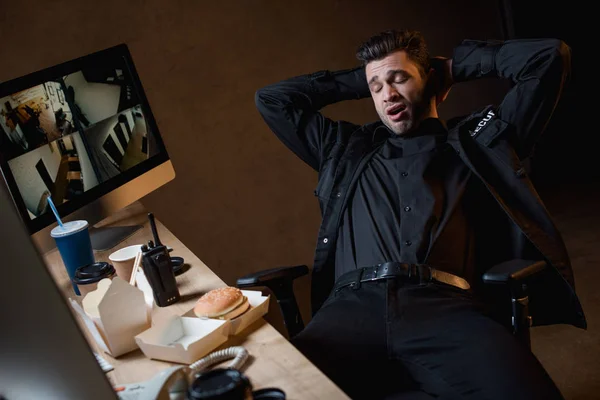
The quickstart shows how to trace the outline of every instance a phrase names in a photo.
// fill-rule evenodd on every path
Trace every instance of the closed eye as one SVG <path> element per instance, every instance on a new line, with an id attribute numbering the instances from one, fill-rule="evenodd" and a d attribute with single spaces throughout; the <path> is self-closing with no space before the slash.
<path id="1" fill-rule="evenodd" d="M 407 72 L 403 70 L 396 70 L 389 78 L 388 82 L 400 83 L 400 84 L 404 83 L 410 79 L 411 75 Z"/>

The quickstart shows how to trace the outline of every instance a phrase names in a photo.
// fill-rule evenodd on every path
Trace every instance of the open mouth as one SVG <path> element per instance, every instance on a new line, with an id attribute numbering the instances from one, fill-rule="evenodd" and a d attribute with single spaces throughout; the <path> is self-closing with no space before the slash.
<path id="1" fill-rule="evenodd" d="M 394 105 L 387 108 L 386 113 L 391 116 L 393 115 L 397 115 L 398 114 L 406 109 L 406 106 L 403 104 L 396 104 L 398 105 Z"/>
<path id="2" fill-rule="evenodd" d="M 395 122 L 408 118 L 408 111 L 406 105 L 402 104 L 397 104 L 387 108 L 386 112 L 390 119 L 391 120 Z"/>

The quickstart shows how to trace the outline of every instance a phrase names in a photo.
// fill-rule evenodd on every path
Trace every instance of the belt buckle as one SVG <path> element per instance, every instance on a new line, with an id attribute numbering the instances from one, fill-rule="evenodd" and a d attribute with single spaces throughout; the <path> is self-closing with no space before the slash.
<path id="1" fill-rule="evenodd" d="M 391 263 L 384 263 L 389 265 L 384 267 L 385 273 L 379 276 L 379 279 L 383 279 L 391 277 L 397 276 L 397 274 L 394 274 L 391 269 Z M 379 264 L 378 267 L 382 265 L 380 264 Z"/>
<path id="2" fill-rule="evenodd" d="M 390 266 L 383 266 L 390 263 L 381 263 L 372 267 L 372 276 L 369 278 L 361 279 L 361 282 L 367 282 L 376 281 L 388 278 L 397 276 L 398 274 L 394 273 Z M 361 274 L 361 278 L 364 272 L 364 268 Z M 409 269 L 409 277 L 411 273 Z M 417 274 L 412 274 L 415 275 Z"/>
<path id="3" fill-rule="evenodd" d="M 388 268 L 389 267 L 383 267 L 385 272 L 385 273 L 378 275 L 380 276 L 376 275 L 380 272 L 380 269 L 384 263 L 380 264 L 377 264 L 377 265 L 372 268 L 374 268 L 373 273 L 373 278 L 370 279 L 370 281 L 374 281 L 388 278 L 394 276 Z"/>
<path id="4" fill-rule="evenodd" d="M 379 279 L 378 275 L 377 277 L 378 267 L 381 265 L 379 264 L 375 266 L 371 268 L 373 268 L 372 277 L 363 280 L 361 279 L 362 282 L 368 282 L 375 281 Z M 361 277 L 364 272 L 364 267 L 361 274 Z"/>

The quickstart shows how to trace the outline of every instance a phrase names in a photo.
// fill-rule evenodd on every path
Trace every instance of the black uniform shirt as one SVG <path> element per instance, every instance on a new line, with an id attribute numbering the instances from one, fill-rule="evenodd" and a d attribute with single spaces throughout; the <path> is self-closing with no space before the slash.
<path id="1" fill-rule="evenodd" d="M 426 263 L 436 268 L 470 279 L 472 274 L 471 233 L 463 205 L 464 194 L 470 171 L 446 142 L 447 130 L 439 119 L 427 119 L 421 123 L 417 131 L 408 137 L 391 134 L 363 171 L 348 205 L 342 216 L 336 250 L 336 278 L 353 269 L 370 266 L 387 261 L 397 261 L 409 263 Z"/>

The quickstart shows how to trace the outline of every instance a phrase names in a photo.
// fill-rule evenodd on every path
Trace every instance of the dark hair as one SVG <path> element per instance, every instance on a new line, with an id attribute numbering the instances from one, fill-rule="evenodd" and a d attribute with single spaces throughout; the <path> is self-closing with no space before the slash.
<path id="1" fill-rule="evenodd" d="M 421 73 L 425 74 L 429 71 L 430 65 L 428 49 L 424 38 L 419 31 L 405 29 L 403 30 L 389 30 L 373 36 L 360 45 L 356 53 L 357 59 L 362 62 L 364 66 L 373 61 L 382 59 L 394 52 L 402 50 L 406 52 L 409 58 L 421 68 Z"/>

